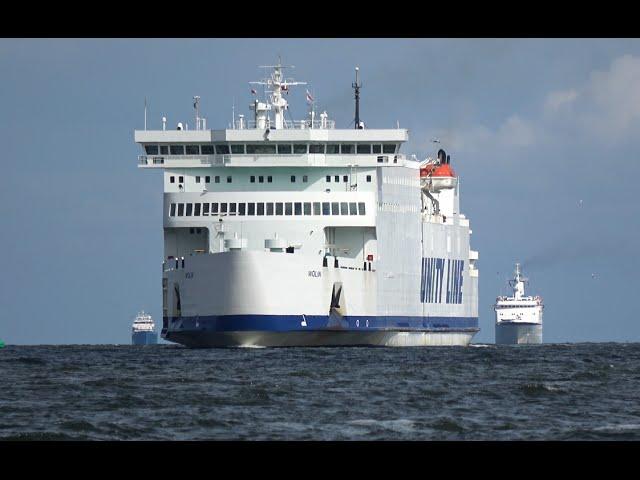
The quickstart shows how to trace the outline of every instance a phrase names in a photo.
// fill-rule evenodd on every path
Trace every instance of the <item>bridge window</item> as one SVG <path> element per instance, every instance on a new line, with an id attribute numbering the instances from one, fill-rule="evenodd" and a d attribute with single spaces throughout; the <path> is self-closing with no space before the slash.
<path id="1" fill-rule="evenodd" d="M 331 177 L 332 176 L 328 175 L 326 177 L 326 182 L 329 183 L 331 182 Z"/>
<path id="2" fill-rule="evenodd" d="M 274 204 L 270 202 L 268 203 L 266 203 L 266 215 L 268 215 L 269 216 L 274 215 Z"/>
<path id="3" fill-rule="evenodd" d="M 339 144 L 328 144 L 326 147 L 326 153 L 329 154 L 338 154 L 339 152 Z"/>
<path id="4" fill-rule="evenodd" d="M 220 214 L 222 215 L 227 214 L 227 207 L 228 207 L 227 203 L 220 203 Z"/>
<path id="5" fill-rule="evenodd" d="M 210 176 L 205 176 L 205 183 L 208 183 L 206 184 L 210 183 Z"/>
<path id="6" fill-rule="evenodd" d="M 291 154 L 292 152 L 292 145 L 290 144 L 278 144 L 277 147 L 278 154 Z"/>
<path id="7" fill-rule="evenodd" d="M 201 210 L 201 204 L 199 203 L 195 203 L 194 206 L 194 216 L 200 216 Z"/>
<path id="8" fill-rule="evenodd" d="M 383 144 L 383 153 L 395 153 L 396 149 L 396 145 L 394 144 Z"/>
<path id="9" fill-rule="evenodd" d="M 341 153 L 344 154 L 351 154 L 355 153 L 355 145 L 351 144 L 342 144 L 341 147 Z"/>
<path id="10" fill-rule="evenodd" d="M 308 176 L 306 175 L 305 174 L 302 178 L 303 183 L 307 183 L 308 181 Z"/>
<path id="11" fill-rule="evenodd" d="M 255 183 L 255 176 L 251 175 L 253 176 L 250 176 L 250 183 Z"/>
<path id="12" fill-rule="evenodd" d="M 240 216 L 244 216 L 246 212 L 246 204 L 244 203 L 239 203 L 238 206 L 238 215 Z"/>
<path id="13" fill-rule="evenodd" d="M 357 153 L 360 154 L 371 154 L 371 145 L 369 144 L 358 144 L 357 147 Z"/>
<path id="14" fill-rule="evenodd" d="M 236 215 L 236 204 L 235 202 L 233 203 L 229 203 L 229 215 Z"/>
<path id="15" fill-rule="evenodd" d="M 313 209 L 314 215 L 320 215 L 321 213 L 320 202 L 314 202 L 313 205 Z"/>
<path id="16" fill-rule="evenodd" d="M 340 179 L 339 175 L 335 175 L 334 180 L 337 183 L 341 182 L 340 181 Z"/>
<path id="17" fill-rule="evenodd" d="M 170 216 L 173 217 L 175 216 L 176 210 L 176 205 L 175 203 L 171 203 L 170 208 Z"/>
<path id="18" fill-rule="evenodd" d="M 339 215 L 339 203 L 337 202 L 332 202 L 331 205 L 331 214 L 334 215 Z"/>
<path id="19" fill-rule="evenodd" d="M 340 214 L 343 215 L 348 215 L 348 203 L 346 202 L 341 202 L 340 207 Z"/>
<path id="20" fill-rule="evenodd" d="M 207 216 L 209 215 L 209 211 L 210 205 L 209 203 L 204 203 L 202 207 L 202 214 L 203 216 Z"/>
<path id="21" fill-rule="evenodd" d="M 175 183 L 175 176 L 170 176 L 170 183 L 173 183 L 171 184 Z"/>
<path id="22" fill-rule="evenodd" d="M 246 154 L 276 154 L 276 144 L 246 144 Z"/>
<path id="23" fill-rule="evenodd" d="M 349 176 L 345 175 L 343 177 L 343 182 L 346 183 L 348 182 L 348 177 Z"/>
<path id="24" fill-rule="evenodd" d="M 160 145 L 160 154 L 163 155 L 168 155 L 169 151 L 167 150 L 169 150 L 167 145 Z"/>
<path id="25" fill-rule="evenodd" d="M 294 154 L 306 154 L 307 152 L 307 144 L 294 144 L 293 147 Z"/>
<path id="26" fill-rule="evenodd" d="M 248 210 L 247 214 L 250 216 L 254 216 L 255 214 L 255 203 L 248 203 L 247 206 L 247 210 Z"/>
<path id="27" fill-rule="evenodd" d="M 259 183 L 264 183 L 264 176 L 260 176 L 258 177 Z"/>
<path id="28" fill-rule="evenodd" d="M 183 176 L 179 176 L 179 183 L 184 183 L 184 178 Z"/>
<path id="29" fill-rule="evenodd" d="M 214 179 L 215 183 L 220 183 L 220 176 L 215 176 Z"/>
<path id="30" fill-rule="evenodd" d="M 371 175 L 367 175 L 366 178 L 366 182 L 370 183 L 372 179 Z"/>
<path id="31" fill-rule="evenodd" d="M 358 214 L 357 209 L 357 204 L 354 202 L 350 202 L 349 205 L 349 214 L 352 215 L 356 215 Z"/>
<path id="32" fill-rule="evenodd" d="M 295 175 L 292 175 L 291 178 L 291 183 L 295 183 L 296 179 Z"/>
<path id="33" fill-rule="evenodd" d="M 244 154 L 245 152 L 245 148 L 244 144 L 232 144 L 231 147 L 231 153 L 236 154 Z"/>
<path id="34" fill-rule="evenodd" d="M 184 205 L 183 203 L 179 203 L 178 206 L 178 216 L 180 217 L 184 215 Z"/>
<path id="35" fill-rule="evenodd" d="M 309 153 L 318 154 L 324 154 L 324 150 L 325 146 L 322 144 L 313 144 L 309 145 Z"/>
<path id="36" fill-rule="evenodd" d="M 217 144 L 216 146 L 215 144 L 216 153 L 219 154 L 229 154 L 229 146 L 225 144 Z"/>
<path id="37" fill-rule="evenodd" d="M 304 215 L 311 215 L 311 203 L 309 202 L 305 202 L 304 205 Z"/>
<path id="38" fill-rule="evenodd" d="M 170 153 L 173 155 L 184 155 L 184 145 L 170 145 Z"/>
<path id="39" fill-rule="evenodd" d="M 213 215 L 217 215 L 219 212 L 218 207 L 218 203 L 211 203 L 211 214 Z"/>
<path id="40" fill-rule="evenodd" d="M 279 202 L 275 204 L 276 208 L 276 215 L 280 215 L 279 216 L 283 215 L 283 203 L 281 202 Z"/>
<path id="41" fill-rule="evenodd" d="M 295 203 L 294 204 L 294 214 L 297 215 L 302 215 L 302 204 L 301 202 L 297 202 Z"/>
<path id="42" fill-rule="evenodd" d="M 292 203 L 285 203 L 285 215 L 292 215 Z"/>
<path id="43" fill-rule="evenodd" d="M 270 183 L 272 183 L 272 176 L 268 176 L 267 178 L 267 182 Z"/>
<path id="44" fill-rule="evenodd" d="M 199 146 L 197 145 L 186 145 L 186 154 L 189 155 L 197 155 L 200 153 L 199 150 Z"/>
<path id="45" fill-rule="evenodd" d="M 376 154 L 381 153 L 382 153 L 382 146 L 379 144 L 376 144 L 372 145 L 372 153 Z"/>
<path id="46" fill-rule="evenodd" d="M 206 155 L 213 155 L 214 153 L 214 146 L 211 144 L 207 144 L 209 145 L 202 145 L 200 146 L 201 152 L 201 154 Z"/>
<path id="47" fill-rule="evenodd" d="M 359 215 L 365 215 L 366 213 L 365 207 L 365 203 L 364 202 L 360 202 L 358 203 Z"/>
<path id="48" fill-rule="evenodd" d="M 232 178 L 231 176 L 227 176 L 227 183 L 232 183 Z"/>
<path id="49" fill-rule="evenodd" d="M 195 183 L 200 183 L 200 176 L 196 176 L 195 179 Z"/>
<path id="50" fill-rule="evenodd" d="M 144 146 L 147 155 L 157 155 L 158 153 L 158 146 L 156 145 L 145 145 L 145 148 Z"/>
<path id="51" fill-rule="evenodd" d="M 330 203 L 328 202 L 322 202 L 322 214 L 325 215 L 330 215 Z"/>
<path id="52" fill-rule="evenodd" d="M 264 204 L 263 202 L 259 202 L 258 204 L 257 202 L 257 215 L 259 216 L 263 216 L 265 211 Z"/>

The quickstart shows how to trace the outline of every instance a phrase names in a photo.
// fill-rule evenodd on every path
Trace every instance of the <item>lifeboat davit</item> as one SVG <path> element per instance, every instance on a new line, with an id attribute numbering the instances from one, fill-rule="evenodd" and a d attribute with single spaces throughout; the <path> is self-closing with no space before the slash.
<path id="1" fill-rule="evenodd" d="M 457 178 L 455 173 L 449 163 L 428 163 L 420 168 L 421 186 L 432 192 L 438 192 L 444 189 L 454 188 L 457 184 Z"/>

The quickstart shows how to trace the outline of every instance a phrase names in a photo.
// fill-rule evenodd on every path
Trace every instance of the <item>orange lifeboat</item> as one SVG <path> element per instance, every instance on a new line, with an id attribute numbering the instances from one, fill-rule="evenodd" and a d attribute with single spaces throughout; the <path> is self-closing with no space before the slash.
<path id="1" fill-rule="evenodd" d="M 438 192 L 444 189 L 454 188 L 457 184 L 457 177 L 454 171 L 450 165 L 449 160 L 444 151 L 441 149 L 438 153 L 438 157 L 439 163 L 428 163 L 420 167 L 421 186 L 433 192 Z"/>

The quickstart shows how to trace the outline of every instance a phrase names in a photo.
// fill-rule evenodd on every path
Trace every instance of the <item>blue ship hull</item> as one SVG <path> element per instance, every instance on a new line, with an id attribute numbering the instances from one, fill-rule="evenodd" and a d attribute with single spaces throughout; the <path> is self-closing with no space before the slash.
<path id="1" fill-rule="evenodd" d="M 152 345 L 157 344 L 157 332 L 136 332 L 132 334 L 132 345 Z"/>

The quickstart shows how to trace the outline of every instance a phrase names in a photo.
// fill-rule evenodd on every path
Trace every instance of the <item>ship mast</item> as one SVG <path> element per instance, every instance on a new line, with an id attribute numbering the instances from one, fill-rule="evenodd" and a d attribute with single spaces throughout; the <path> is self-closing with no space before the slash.
<path id="1" fill-rule="evenodd" d="M 352 84 L 352 88 L 354 88 L 355 98 L 355 129 L 361 129 L 362 127 L 360 120 L 359 113 L 359 104 L 361 83 L 359 81 L 359 67 L 356 67 L 355 70 L 356 74 L 356 78 L 355 83 Z"/>

